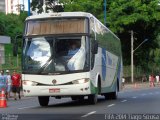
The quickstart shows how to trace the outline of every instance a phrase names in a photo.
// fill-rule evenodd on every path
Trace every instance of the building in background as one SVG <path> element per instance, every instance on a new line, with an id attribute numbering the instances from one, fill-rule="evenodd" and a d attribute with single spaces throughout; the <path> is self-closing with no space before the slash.
<path id="1" fill-rule="evenodd" d="M 20 5 L 20 0 L 5 0 L 5 2 L 6 14 L 10 13 L 19 14 L 20 14 L 20 7 L 19 9 Z"/>
<path id="2" fill-rule="evenodd" d="M 7 14 L 10 13 L 19 14 L 20 12 L 20 6 L 21 8 L 20 0 L 0 0 L 0 12 L 3 12 Z"/>
<path id="3" fill-rule="evenodd" d="M 5 12 L 5 0 L 0 0 L 0 12 Z"/>

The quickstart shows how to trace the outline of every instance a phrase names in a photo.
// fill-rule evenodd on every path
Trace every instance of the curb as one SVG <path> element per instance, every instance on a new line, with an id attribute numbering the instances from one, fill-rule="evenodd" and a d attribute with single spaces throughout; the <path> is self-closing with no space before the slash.
<path id="1" fill-rule="evenodd" d="M 121 89 L 123 90 L 134 89 L 132 90 L 137 89 L 141 89 L 150 88 L 154 88 L 154 86 L 150 86 L 150 83 L 148 82 L 146 83 L 139 83 L 129 84 L 125 84 L 123 88 Z M 155 87 L 160 87 L 160 83 L 155 83 Z"/>

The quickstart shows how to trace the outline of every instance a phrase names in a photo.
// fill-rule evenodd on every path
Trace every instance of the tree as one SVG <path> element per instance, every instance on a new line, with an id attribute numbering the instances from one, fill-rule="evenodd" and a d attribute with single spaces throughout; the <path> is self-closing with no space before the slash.
<path id="1" fill-rule="evenodd" d="M 63 2 L 64 6 L 64 11 L 68 12 L 75 11 L 80 11 L 87 12 L 91 13 L 98 18 L 98 19 L 103 20 L 103 13 L 102 15 L 103 11 L 103 1 L 101 0 L 65 0 L 67 1 Z"/>
<path id="2" fill-rule="evenodd" d="M 46 12 L 52 11 L 55 12 L 63 12 L 64 11 L 64 7 L 62 3 L 61 5 L 58 1 L 59 0 L 46 0 L 45 5 L 46 3 Z M 43 0 L 33 0 L 31 4 L 31 7 L 33 11 L 36 11 L 36 9 L 38 13 L 40 13 L 44 12 L 43 7 L 44 3 Z"/>
<path id="3" fill-rule="evenodd" d="M 149 39 L 149 41 L 147 41 L 143 47 L 139 48 L 135 53 L 135 64 L 144 66 L 145 63 L 149 61 L 147 61 L 146 56 L 148 56 L 148 53 L 153 47 L 154 49 L 158 47 L 155 40 L 154 32 L 160 20 L 160 17 L 158 9 L 158 0 L 128 0 L 117 0 L 119 1 L 111 2 L 108 12 L 108 16 L 107 19 L 109 23 L 109 28 L 113 31 L 121 38 L 122 44 L 123 54 L 125 50 L 124 58 L 124 63 L 125 65 L 129 65 L 130 63 L 130 36 L 129 31 L 132 30 L 135 32 L 135 38 L 138 40 L 135 40 L 134 46 L 138 46 L 145 38 Z"/>
<path id="4" fill-rule="evenodd" d="M 19 15 L 13 14 L 9 14 L 5 15 L 5 13 L 0 13 L 0 34 L 3 35 L 10 36 L 11 38 L 11 40 L 12 44 L 15 37 L 17 34 L 21 34 L 23 33 L 24 25 L 24 21 L 27 16 L 27 12 L 24 12 Z M 21 39 L 20 41 L 22 41 Z M 19 45 L 20 47 L 20 44 Z"/>

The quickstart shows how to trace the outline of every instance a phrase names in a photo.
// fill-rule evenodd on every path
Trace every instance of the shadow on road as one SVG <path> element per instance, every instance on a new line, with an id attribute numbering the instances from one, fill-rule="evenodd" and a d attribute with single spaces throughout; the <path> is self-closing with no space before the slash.
<path id="1" fill-rule="evenodd" d="M 48 105 L 47 107 L 58 107 L 56 108 L 64 107 L 62 108 L 67 107 L 71 107 L 86 106 L 95 106 L 91 104 L 90 104 L 87 99 L 83 99 L 85 100 L 73 100 L 72 102 L 72 100 L 65 102 L 57 103 Z M 105 103 L 106 105 L 106 101 L 108 103 L 115 101 L 118 101 L 116 100 L 120 101 L 122 98 L 121 99 L 113 100 L 108 100 L 110 99 L 106 100 L 103 98 L 105 97 L 100 97 L 102 98 L 98 98 L 98 100 L 97 104 L 100 105 L 104 104 Z"/>

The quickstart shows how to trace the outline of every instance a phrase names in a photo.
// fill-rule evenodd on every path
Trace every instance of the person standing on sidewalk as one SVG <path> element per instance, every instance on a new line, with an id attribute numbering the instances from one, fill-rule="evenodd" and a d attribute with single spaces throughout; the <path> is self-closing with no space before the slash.
<path id="1" fill-rule="evenodd" d="M 8 96 L 6 97 L 10 98 L 10 93 L 12 85 L 12 82 L 10 72 L 9 70 L 6 70 L 6 72 L 7 76 L 6 74 L 7 80 L 7 85 L 8 83 L 7 90 L 7 94 Z"/>
<path id="2" fill-rule="evenodd" d="M 126 78 L 122 77 L 122 88 L 124 88 L 125 84 L 125 79 Z"/>
<path id="3" fill-rule="evenodd" d="M 1 92 L 3 88 L 4 89 L 6 96 L 7 99 L 7 90 L 6 92 L 7 88 L 7 78 L 4 74 L 4 70 L 0 70 L 2 71 L 0 73 L 1 73 L 0 78 L 0 90 Z"/>
<path id="4" fill-rule="evenodd" d="M 154 84 L 155 80 L 155 77 L 153 73 L 151 76 L 150 88 L 151 87 L 155 87 L 155 82 Z"/>
<path id="5" fill-rule="evenodd" d="M 21 75 L 17 73 L 16 72 L 14 69 L 12 76 L 11 75 L 12 85 L 12 91 L 14 94 L 14 99 L 17 100 L 16 93 L 18 93 L 18 96 L 20 100 L 21 98 L 20 94 L 21 82 Z"/>
<path id="6" fill-rule="evenodd" d="M 156 82 L 158 86 L 159 80 L 159 75 L 156 75 Z"/>
<path id="7" fill-rule="evenodd" d="M 147 78 L 145 74 L 142 76 L 142 83 L 147 81 Z"/>

